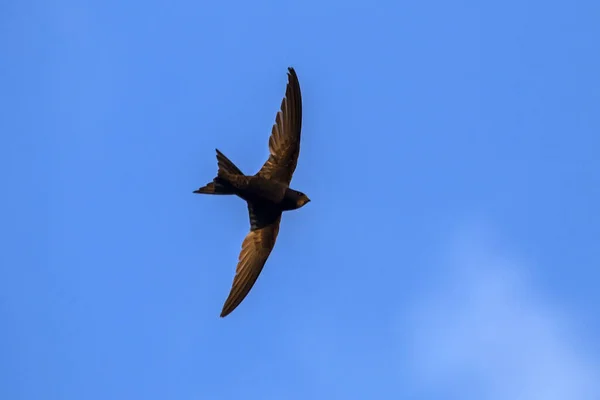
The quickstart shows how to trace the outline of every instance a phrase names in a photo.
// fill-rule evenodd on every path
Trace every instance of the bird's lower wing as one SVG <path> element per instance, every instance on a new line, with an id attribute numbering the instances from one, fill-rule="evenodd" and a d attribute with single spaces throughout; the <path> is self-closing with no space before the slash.
<path id="1" fill-rule="evenodd" d="M 245 298 L 255 283 L 265 264 L 274 246 L 278 234 L 281 217 L 281 213 L 278 213 L 273 219 L 271 223 L 250 231 L 243 242 L 235 275 L 230 293 L 224 304 L 220 317 L 224 317 L 231 313 Z"/>

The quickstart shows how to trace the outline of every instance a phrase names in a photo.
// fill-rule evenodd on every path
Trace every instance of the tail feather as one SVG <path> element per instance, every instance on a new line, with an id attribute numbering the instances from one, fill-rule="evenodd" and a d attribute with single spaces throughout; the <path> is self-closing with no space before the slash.
<path id="1" fill-rule="evenodd" d="M 226 195 L 236 194 L 231 188 L 224 185 L 220 183 L 211 182 L 206 185 L 192 192 L 194 193 L 203 194 Z"/>
<path id="2" fill-rule="evenodd" d="M 216 148 L 218 168 L 218 172 L 225 172 L 226 174 L 239 175 L 243 175 L 242 171 L 230 160 L 221 152 Z"/>
<path id="3" fill-rule="evenodd" d="M 218 168 L 217 177 L 211 182 L 193 192 L 192 193 L 222 195 L 230 195 L 235 194 L 235 190 L 227 183 L 227 175 L 243 175 L 242 171 L 230 160 L 221 152 L 216 148 Z"/>

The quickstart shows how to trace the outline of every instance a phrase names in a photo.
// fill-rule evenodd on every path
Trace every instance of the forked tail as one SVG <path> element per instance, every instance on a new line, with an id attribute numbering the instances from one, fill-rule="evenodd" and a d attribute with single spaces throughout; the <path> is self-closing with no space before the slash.
<path id="1" fill-rule="evenodd" d="M 218 167 L 217 177 L 214 178 L 213 181 L 202 187 L 194 191 L 193 193 L 223 195 L 229 195 L 236 194 L 232 187 L 227 183 L 227 175 L 243 175 L 242 171 L 230 160 L 216 148 Z"/>

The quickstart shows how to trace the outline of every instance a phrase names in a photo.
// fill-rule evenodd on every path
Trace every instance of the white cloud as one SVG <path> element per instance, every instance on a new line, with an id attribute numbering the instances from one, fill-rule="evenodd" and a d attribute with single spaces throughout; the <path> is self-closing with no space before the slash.
<path id="1" fill-rule="evenodd" d="M 476 239 L 482 235 L 480 230 L 477 234 L 463 235 L 453 248 L 451 259 L 447 266 L 447 274 L 412 312 L 409 325 L 412 368 L 416 385 L 434 398 L 492 400 L 600 400 L 600 371 L 597 364 L 582 348 L 580 339 L 566 315 L 555 305 L 541 297 L 529 278 L 523 264 L 499 255 L 489 244 Z"/>

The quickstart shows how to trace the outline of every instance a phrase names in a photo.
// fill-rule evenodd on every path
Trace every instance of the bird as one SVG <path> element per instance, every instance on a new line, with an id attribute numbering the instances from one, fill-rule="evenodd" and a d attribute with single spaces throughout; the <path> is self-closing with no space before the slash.
<path id="1" fill-rule="evenodd" d="M 307 195 L 289 187 L 297 164 L 300 148 L 302 117 L 302 101 L 299 80 L 294 68 L 289 67 L 287 74 L 288 80 L 285 93 L 268 141 L 269 155 L 267 160 L 255 175 L 246 175 L 218 149 L 216 149 L 217 167 L 217 176 L 209 183 L 192 192 L 198 194 L 221 195 L 231 195 L 239 197 L 247 203 L 250 223 L 250 230 L 243 242 L 230 292 L 224 303 L 220 316 L 224 318 L 237 308 L 246 297 L 254 285 L 274 247 L 279 231 L 282 212 L 299 209 L 311 201 Z"/>

